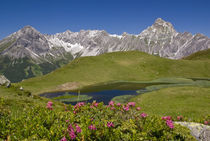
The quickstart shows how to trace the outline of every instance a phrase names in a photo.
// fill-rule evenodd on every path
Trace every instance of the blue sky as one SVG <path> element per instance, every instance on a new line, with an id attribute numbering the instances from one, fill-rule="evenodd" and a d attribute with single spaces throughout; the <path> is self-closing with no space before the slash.
<path id="1" fill-rule="evenodd" d="M 30 25 L 34 27 L 42 33 L 53 34 L 58 32 L 62 32 L 68 29 L 72 31 L 79 31 L 82 29 L 96 29 L 105 30 L 110 33 L 121 34 L 124 32 L 135 34 L 139 34 L 143 30 L 154 23 L 155 19 L 159 17 L 172 23 L 178 32 L 182 32 L 187 31 L 193 33 L 201 33 L 210 37 L 210 0 L 0 0 L 0 39 L 5 37 L 23 27 L 26 25 Z"/>

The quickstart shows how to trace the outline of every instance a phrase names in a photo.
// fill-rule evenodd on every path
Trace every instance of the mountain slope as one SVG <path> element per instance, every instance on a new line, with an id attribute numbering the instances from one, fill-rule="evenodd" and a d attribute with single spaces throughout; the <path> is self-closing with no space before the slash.
<path id="1" fill-rule="evenodd" d="M 121 35 L 113 35 L 109 34 L 105 31 L 93 30 L 82 30 L 79 32 L 72 32 L 68 30 L 62 33 L 58 33 L 54 35 L 48 35 L 47 37 L 51 45 L 64 46 L 65 50 L 71 52 L 76 56 L 89 56 L 93 56 L 108 52 L 120 51 L 137 50 L 167 58 L 176 59 L 180 59 L 185 56 L 187 56 L 195 52 L 206 49 L 210 48 L 210 39 L 202 34 L 191 35 L 193 34 L 187 32 L 183 33 L 180 33 L 176 31 L 171 23 L 165 21 L 159 18 L 154 22 L 154 24 L 143 31 L 139 34 L 135 35 L 124 33 Z"/>
<path id="2" fill-rule="evenodd" d="M 209 60 L 210 58 L 210 49 L 205 50 L 201 51 L 200 51 L 190 55 L 190 56 L 185 57 L 182 59 L 191 60 Z"/>
<path id="3" fill-rule="evenodd" d="M 73 61 L 67 65 L 52 72 L 46 75 L 39 77 L 29 79 L 22 82 L 16 85 L 22 86 L 36 94 L 48 91 L 62 90 L 66 90 L 97 83 L 104 82 L 119 80 L 132 81 L 144 81 L 151 80 L 159 78 L 168 77 L 179 77 L 183 78 L 198 77 L 210 77 L 210 61 L 199 61 L 177 60 L 172 60 L 155 56 L 140 52 L 136 51 L 129 51 L 127 52 L 119 52 L 109 53 L 93 57 L 84 57 L 78 58 Z"/>
<path id="4" fill-rule="evenodd" d="M 179 59 L 201 50 L 210 49 L 210 39 L 202 34 L 193 35 L 187 32 L 183 33 L 180 33 L 176 31 L 171 23 L 165 21 L 160 18 L 158 18 L 153 25 L 149 27 L 137 35 L 135 35 L 124 33 L 121 35 L 112 35 L 103 30 L 82 30 L 79 32 L 72 32 L 68 30 L 62 33 L 58 33 L 54 35 L 46 35 L 42 34 L 31 26 L 26 26 L 23 28 L 0 41 L 0 58 L 1 62 L 0 66 L 5 66 L 0 69 L 0 73 L 2 73 L 13 82 L 20 81 L 24 79 L 48 73 L 55 69 L 60 67 L 64 64 L 66 64 L 73 59 L 83 56 L 94 56 L 109 52 L 137 50 L 158 56 L 173 59 Z"/>
<path id="5" fill-rule="evenodd" d="M 43 35 L 33 28 L 34 27 L 29 26 L 25 26 L 24 28 L 14 33 L 0 42 L 0 73 L 3 73 L 7 78 L 13 82 L 17 82 L 28 78 L 45 74 L 50 72 L 60 67 L 64 64 L 68 63 L 69 61 L 73 59 L 72 55 L 59 48 L 59 49 L 56 48 L 49 50 L 48 45 L 49 47 L 48 42 L 44 35 Z"/>

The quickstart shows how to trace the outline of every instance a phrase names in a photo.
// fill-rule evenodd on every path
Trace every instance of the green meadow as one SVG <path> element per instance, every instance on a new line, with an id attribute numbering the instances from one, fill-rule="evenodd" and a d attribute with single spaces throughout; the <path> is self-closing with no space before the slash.
<path id="1" fill-rule="evenodd" d="M 51 140 L 55 139 L 59 140 L 65 136 L 70 140 L 70 131 L 68 122 L 72 123 L 74 129 L 79 127 L 83 132 L 77 132 L 76 139 L 81 140 L 85 139 L 90 140 L 104 140 L 112 138 L 114 140 L 126 140 L 132 137 L 133 141 L 140 138 L 143 140 L 165 140 L 169 139 L 176 140 L 196 140 L 190 134 L 188 129 L 178 125 L 169 125 L 160 117 L 164 116 L 171 116 L 173 121 L 177 121 L 177 116 L 183 116 L 182 121 L 198 122 L 202 123 L 210 121 L 210 61 L 208 59 L 197 59 L 197 55 L 179 60 L 172 60 L 150 55 L 136 51 L 130 51 L 128 52 L 121 52 L 109 53 L 93 57 L 84 57 L 78 58 L 63 67 L 45 75 L 25 80 L 21 82 L 12 84 L 10 89 L 0 85 L 0 130 L 0 139 L 9 140 L 14 140 L 18 139 L 23 140 Z M 67 105 L 61 102 L 78 102 L 82 100 L 90 100 L 92 97 L 85 95 L 75 96 L 77 95 L 66 94 L 50 99 L 38 96 L 43 93 L 64 91 L 69 92 L 90 92 L 106 90 L 115 90 L 113 89 L 126 90 L 138 90 L 139 95 L 127 95 L 114 97 L 112 100 L 116 102 L 108 106 L 95 102 L 84 105 L 77 106 Z M 135 106 L 130 105 L 129 110 L 124 107 L 128 102 L 135 102 Z M 117 102 L 121 103 L 125 105 L 117 106 Z M 51 100 L 53 104 L 49 106 Z M 136 107 L 141 107 L 140 111 Z M 23 90 L 19 89 L 22 85 Z"/>
<path id="2" fill-rule="evenodd" d="M 161 78 L 210 78 L 210 61 L 193 60 L 173 60 L 162 58 L 137 51 L 129 51 L 127 52 L 119 52 L 109 53 L 97 56 L 91 57 L 84 57 L 78 58 L 63 67 L 56 70 L 46 75 L 25 80 L 15 85 L 22 86 L 36 95 L 41 93 L 55 91 L 64 91 L 76 89 L 79 89 L 85 86 L 92 85 L 99 83 L 103 83 L 115 81 L 149 81 Z"/>

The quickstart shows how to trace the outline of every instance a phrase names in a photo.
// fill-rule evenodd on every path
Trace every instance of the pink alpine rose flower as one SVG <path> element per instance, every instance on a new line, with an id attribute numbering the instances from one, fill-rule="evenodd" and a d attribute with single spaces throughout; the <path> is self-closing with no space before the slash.
<path id="1" fill-rule="evenodd" d="M 67 124 L 69 121 L 70 120 L 66 120 Z"/>
<path id="2" fill-rule="evenodd" d="M 109 103 L 109 107 L 110 105 L 113 106 L 114 106 L 114 101 L 110 101 Z"/>
<path id="3" fill-rule="evenodd" d="M 71 132 L 69 131 L 74 131 L 74 129 L 71 123 L 68 127 L 68 131 Z"/>
<path id="4" fill-rule="evenodd" d="M 67 130 L 69 133 L 69 135 L 72 140 L 76 138 L 76 133 L 75 135 L 74 129 L 71 123 L 68 127 L 68 130 Z"/>
<path id="5" fill-rule="evenodd" d="M 114 127 L 114 124 L 111 122 L 107 122 L 107 126 L 108 128 L 113 127 Z"/>
<path id="6" fill-rule="evenodd" d="M 166 117 L 162 117 L 162 120 L 172 120 L 171 116 L 164 116 Z"/>
<path id="7" fill-rule="evenodd" d="M 137 107 L 136 110 L 139 111 L 142 109 L 139 107 Z"/>
<path id="8" fill-rule="evenodd" d="M 46 108 L 52 110 L 53 108 L 52 109 L 53 102 L 49 101 L 47 104 Z"/>
<path id="9" fill-rule="evenodd" d="M 65 136 L 59 141 L 67 141 L 67 140 Z"/>
<path id="10" fill-rule="evenodd" d="M 117 103 L 117 106 L 121 106 L 121 103 Z"/>
<path id="11" fill-rule="evenodd" d="M 174 127 L 173 121 L 171 120 L 167 120 L 166 123 L 169 128 L 173 129 Z"/>
<path id="12" fill-rule="evenodd" d="M 91 124 L 88 128 L 91 130 L 96 130 L 96 129 L 95 125 L 93 125 Z"/>
<path id="13" fill-rule="evenodd" d="M 146 113 L 142 113 L 139 115 L 143 118 L 146 118 L 148 115 Z"/>
<path id="14" fill-rule="evenodd" d="M 76 135 L 74 131 L 70 131 L 69 134 L 69 135 L 72 140 L 76 138 Z"/>
<path id="15" fill-rule="evenodd" d="M 80 102 L 78 103 L 74 106 L 75 110 L 76 108 L 80 108 L 80 107 L 85 105 L 85 103 L 84 102 Z"/>
<path id="16" fill-rule="evenodd" d="M 98 104 L 97 102 L 93 104 L 95 105 L 93 106 L 98 107 L 99 102 Z"/>
<path id="17" fill-rule="evenodd" d="M 75 123 L 76 131 L 77 133 L 81 133 L 81 128 L 76 124 Z"/>
<path id="18" fill-rule="evenodd" d="M 135 102 L 129 102 L 128 105 L 131 106 L 135 107 Z"/>
<path id="19" fill-rule="evenodd" d="M 127 105 L 126 107 L 124 104 L 123 108 L 125 111 L 129 111 L 129 106 Z"/>

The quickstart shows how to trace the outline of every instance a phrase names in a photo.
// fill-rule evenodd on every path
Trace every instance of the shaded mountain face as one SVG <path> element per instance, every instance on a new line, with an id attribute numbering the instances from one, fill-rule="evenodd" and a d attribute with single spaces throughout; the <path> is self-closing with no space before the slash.
<path id="1" fill-rule="evenodd" d="M 68 30 L 62 33 L 58 33 L 54 35 L 46 35 L 42 34 L 32 27 L 30 26 L 26 26 L 20 30 L 12 34 L 1 41 L 0 42 L 0 73 L 2 73 L 13 82 L 20 81 L 23 79 L 48 73 L 77 57 L 84 56 L 94 56 L 108 52 L 137 50 L 162 57 L 173 59 L 179 59 L 201 50 L 204 50 L 210 48 L 210 39 L 202 34 L 193 35 L 187 32 L 183 33 L 180 33 L 175 30 L 172 24 L 163 20 L 158 18 L 153 25 L 149 27 L 137 35 L 133 35 L 125 33 L 121 35 L 116 35 L 110 34 L 103 30 L 82 30 L 79 32 L 72 32 Z"/>
<path id="2" fill-rule="evenodd" d="M 32 77 L 41 75 L 46 74 L 60 67 L 65 64 L 67 64 L 71 59 L 72 61 L 73 57 L 70 52 L 66 52 L 64 48 L 54 46 L 56 47 L 50 48 L 49 46 L 49 42 L 44 35 L 39 32 L 32 27 L 30 26 L 25 26 L 25 27 L 9 36 L 1 41 L 0 42 L 0 73 L 2 73 L 12 82 L 16 82 Z"/>

